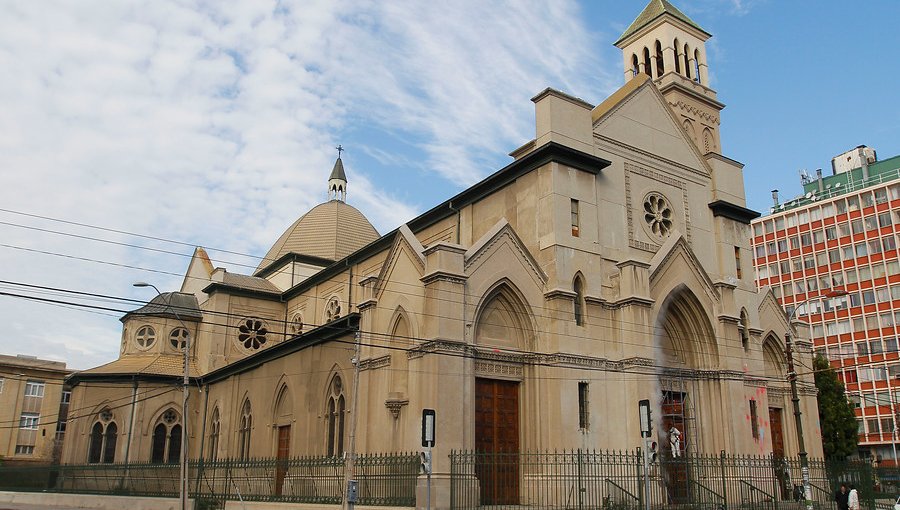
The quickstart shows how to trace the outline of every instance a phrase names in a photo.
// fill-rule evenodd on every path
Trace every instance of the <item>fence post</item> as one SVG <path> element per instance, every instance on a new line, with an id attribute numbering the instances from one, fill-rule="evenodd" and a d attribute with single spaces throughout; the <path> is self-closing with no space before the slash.
<path id="1" fill-rule="evenodd" d="M 722 496 L 725 507 L 727 509 L 728 502 L 727 489 L 727 483 L 725 465 L 725 461 L 726 455 L 725 450 L 720 450 L 720 468 L 722 480 Z"/>
<path id="2" fill-rule="evenodd" d="M 583 502 L 585 489 L 584 486 L 582 472 L 582 453 L 580 447 L 577 450 L 577 466 L 578 488 L 578 506 L 579 510 L 583 509 Z"/>
<path id="3" fill-rule="evenodd" d="M 649 500 L 648 485 L 647 481 L 642 478 L 647 474 L 642 472 L 642 467 L 644 463 L 644 455 L 641 447 L 637 447 L 636 452 L 636 465 L 638 488 L 637 490 L 639 503 L 639 508 L 645 509 L 645 499 L 649 506 Z"/>

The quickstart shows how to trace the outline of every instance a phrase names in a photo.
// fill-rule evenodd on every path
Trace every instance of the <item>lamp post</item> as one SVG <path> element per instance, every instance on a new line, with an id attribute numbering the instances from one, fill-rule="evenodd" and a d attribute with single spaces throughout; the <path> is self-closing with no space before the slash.
<path id="1" fill-rule="evenodd" d="M 798 443 L 804 496 L 807 510 L 813 510 L 809 474 L 809 466 L 807 454 L 805 447 L 799 399 L 797 387 L 797 375 L 793 362 L 792 333 L 794 316 L 800 308 L 813 299 L 824 297 L 829 299 L 849 294 L 844 289 L 832 289 L 831 291 L 819 296 L 802 301 L 788 316 L 788 328 L 785 334 L 785 350 L 788 366 L 788 378 L 790 385 Z"/>
<path id="2" fill-rule="evenodd" d="M 189 367 L 190 331 L 179 315 L 177 309 L 171 303 L 171 293 L 165 305 L 171 309 L 175 317 L 182 326 L 187 332 L 183 348 L 184 367 L 183 368 L 183 393 L 181 439 L 180 467 L 179 506 L 181 510 L 188 510 L 187 501 L 188 497 L 187 484 L 188 486 L 187 474 L 188 410 L 189 384 Z M 158 295 L 162 296 L 161 292 L 155 285 L 144 282 L 134 282 L 133 287 L 149 287 L 154 289 Z"/>

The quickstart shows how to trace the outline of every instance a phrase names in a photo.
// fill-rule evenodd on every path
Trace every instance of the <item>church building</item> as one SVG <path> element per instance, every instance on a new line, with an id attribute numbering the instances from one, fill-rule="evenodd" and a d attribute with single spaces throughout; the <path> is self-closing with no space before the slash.
<path id="1" fill-rule="evenodd" d="M 678 443 L 660 440 L 662 455 L 718 453 L 795 456 L 799 450 L 786 374 L 785 334 L 792 326 L 771 292 L 759 293 L 754 282 L 749 224 L 758 214 L 746 208 L 742 164 L 723 155 L 720 114 L 724 106 L 710 86 L 705 43 L 711 36 L 666 0 L 652 0 L 614 45 L 622 50 L 625 84 L 597 106 L 549 87 L 534 96 L 536 136 L 511 152 L 512 162 L 481 181 L 382 236 L 352 203 L 352 173 L 338 156 L 327 182 L 328 200 L 302 215 L 279 236 L 252 275 L 215 268 L 203 248 L 196 249 L 179 290 L 162 294 L 122 317 L 121 353 L 116 361 L 71 375 L 72 405 L 90 415 L 69 421 L 63 462 L 163 462 L 179 458 L 181 427 L 187 427 L 190 459 L 342 455 L 343 453 L 420 451 L 422 409 L 434 409 L 437 439 L 433 454 L 435 499 L 446 493 L 450 451 L 533 452 L 581 448 L 618 449 L 641 447 L 639 400 L 650 399 L 655 431 L 677 431 Z M 806 448 L 811 457 L 822 457 L 813 375 L 801 373 L 799 385 Z M 188 417 L 181 414 L 182 348 L 189 347 L 191 391 Z M 793 348 L 797 361 L 811 367 L 811 345 L 798 327 Z"/>

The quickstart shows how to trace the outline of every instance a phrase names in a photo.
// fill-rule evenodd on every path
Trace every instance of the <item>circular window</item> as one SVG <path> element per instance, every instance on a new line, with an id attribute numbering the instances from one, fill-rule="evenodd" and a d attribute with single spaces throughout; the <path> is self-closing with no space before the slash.
<path id="1" fill-rule="evenodd" d="M 326 323 L 336 319 L 341 316 L 341 306 L 339 301 L 337 297 L 332 297 L 329 301 L 326 306 L 325 311 L 325 321 Z"/>
<path id="2" fill-rule="evenodd" d="M 162 418 L 163 422 L 169 425 L 176 423 L 178 419 L 178 415 L 173 409 L 169 409 L 164 412 Z"/>
<path id="3" fill-rule="evenodd" d="M 655 192 L 647 195 L 644 202 L 644 219 L 647 230 L 653 235 L 659 238 L 667 237 L 670 233 L 673 227 L 673 214 L 671 206 L 667 199 L 660 194 Z"/>
<path id="4" fill-rule="evenodd" d="M 99 413 L 99 417 L 101 421 L 105 422 L 109 422 L 112 418 L 112 414 L 110 410 L 108 409 L 104 409 Z"/>
<path id="5" fill-rule="evenodd" d="M 180 350 L 184 349 L 187 344 L 189 338 L 189 334 L 188 330 L 182 327 L 178 327 L 180 328 L 173 329 L 169 336 L 170 345 L 176 350 Z"/>
<path id="6" fill-rule="evenodd" d="M 143 326 L 139 328 L 135 336 L 135 341 L 139 348 L 144 349 L 151 347 L 154 343 L 156 338 L 154 329 L 150 326 Z"/>
<path id="7" fill-rule="evenodd" d="M 304 324 L 303 325 L 302 317 L 299 313 L 294 315 L 291 324 L 291 330 L 294 335 L 302 333 Z"/>
<path id="8" fill-rule="evenodd" d="M 238 327 L 239 332 L 238 339 L 244 348 L 255 350 L 263 346 L 267 340 L 266 336 L 268 332 L 263 321 L 257 318 L 251 318 L 243 320 Z"/>

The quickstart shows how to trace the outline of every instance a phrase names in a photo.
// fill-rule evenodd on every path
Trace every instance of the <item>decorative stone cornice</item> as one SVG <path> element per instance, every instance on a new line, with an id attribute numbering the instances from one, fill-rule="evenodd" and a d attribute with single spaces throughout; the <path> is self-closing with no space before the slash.
<path id="1" fill-rule="evenodd" d="M 572 291 L 560 288 L 556 288 L 548 291 L 544 293 L 545 300 L 559 299 L 572 300 L 576 298 L 576 293 Z"/>
<path id="2" fill-rule="evenodd" d="M 380 368 L 390 366 L 391 362 L 391 355 L 385 355 L 378 357 L 361 360 L 359 365 L 361 371 Z"/>
<path id="3" fill-rule="evenodd" d="M 420 278 L 424 285 L 429 285 L 436 282 L 446 282 L 463 285 L 467 281 L 468 277 L 465 275 L 443 271 L 434 271 L 425 275 Z"/>

